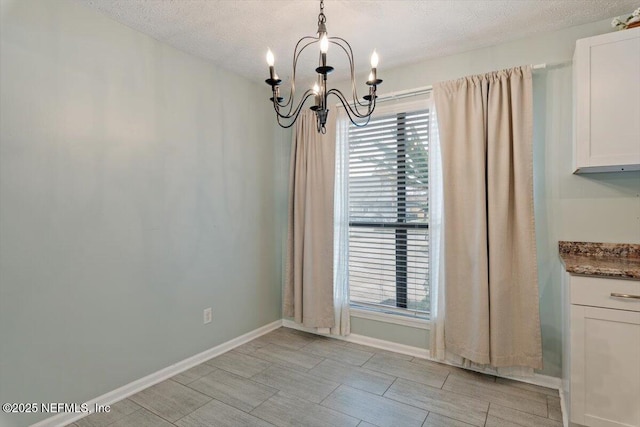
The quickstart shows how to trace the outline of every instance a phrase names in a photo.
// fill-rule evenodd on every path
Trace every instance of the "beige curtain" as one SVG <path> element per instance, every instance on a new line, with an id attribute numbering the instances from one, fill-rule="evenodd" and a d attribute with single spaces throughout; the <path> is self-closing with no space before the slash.
<path id="1" fill-rule="evenodd" d="M 542 368 L 542 360 L 533 202 L 532 115 L 532 83 L 531 68 L 527 66 L 436 84 L 434 88 L 442 157 L 445 250 L 444 335 L 445 350 L 471 362 L 496 367 L 519 367 Z"/>
<path id="2" fill-rule="evenodd" d="M 335 117 L 329 116 L 326 135 L 317 132 L 315 113 L 309 110 L 304 110 L 297 120 L 292 142 L 290 172 L 288 234 L 286 272 L 284 294 L 284 315 L 310 328 L 330 328 L 334 326 L 333 275 L 334 192 L 335 156 Z"/>

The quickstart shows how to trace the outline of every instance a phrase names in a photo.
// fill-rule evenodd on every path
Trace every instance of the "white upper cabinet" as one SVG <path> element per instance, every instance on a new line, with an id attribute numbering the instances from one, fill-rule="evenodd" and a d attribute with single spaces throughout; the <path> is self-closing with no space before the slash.
<path id="1" fill-rule="evenodd" d="M 575 112 L 573 173 L 640 170 L 640 27 L 577 40 L 574 56 Z"/>

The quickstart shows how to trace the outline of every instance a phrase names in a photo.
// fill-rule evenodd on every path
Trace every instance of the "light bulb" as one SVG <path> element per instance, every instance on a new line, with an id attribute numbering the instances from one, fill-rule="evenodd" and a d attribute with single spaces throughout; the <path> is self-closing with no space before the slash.
<path id="1" fill-rule="evenodd" d="M 377 52 L 374 50 L 371 56 L 371 67 L 373 68 L 377 68 L 379 60 L 379 58 Z"/>
<path id="2" fill-rule="evenodd" d="M 315 83 L 312 90 L 315 95 L 318 95 L 320 90 L 318 85 L 319 84 Z"/>
<path id="3" fill-rule="evenodd" d="M 269 48 L 268 51 L 266 55 L 266 60 L 268 64 L 268 66 L 272 67 L 274 64 L 274 56 L 271 50 Z"/>
<path id="4" fill-rule="evenodd" d="M 320 43 L 320 49 L 321 53 L 327 53 L 329 44 L 329 42 L 326 34 L 322 36 Z"/>

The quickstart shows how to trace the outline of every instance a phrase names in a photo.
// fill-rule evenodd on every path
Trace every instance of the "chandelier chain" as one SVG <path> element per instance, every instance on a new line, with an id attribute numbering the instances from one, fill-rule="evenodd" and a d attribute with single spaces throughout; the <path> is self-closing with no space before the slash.
<path id="1" fill-rule="evenodd" d="M 324 0 L 321 0 L 320 3 L 320 13 L 318 16 L 318 24 L 325 24 L 326 22 L 326 17 L 324 14 Z"/>

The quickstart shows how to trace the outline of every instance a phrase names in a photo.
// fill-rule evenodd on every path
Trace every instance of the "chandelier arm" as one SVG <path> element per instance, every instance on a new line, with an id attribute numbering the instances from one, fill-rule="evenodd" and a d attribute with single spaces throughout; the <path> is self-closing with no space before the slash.
<path id="1" fill-rule="evenodd" d="M 293 113 L 281 114 L 278 109 L 276 105 L 274 105 L 274 110 L 276 113 L 278 121 L 281 127 L 287 128 L 292 126 L 292 125 L 297 119 L 307 99 L 311 96 L 315 96 L 312 90 L 308 89 L 303 96 L 303 97 Z M 285 126 L 280 123 L 281 118 L 286 120 L 293 119 L 291 124 Z"/>
<path id="2" fill-rule="evenodd" d="M 365 114 L 359 110 L 357 105 L 348 102 L 345 96 L 337 88 L 332 88 L 327 92 L 327 96 L 332 93 L 340 99 L 343 104 L 345 104 L 345 109 L 348 109 L 352 115 L 358 118 L 363 119 L 371 115 L 375 108 L 375 94 L 372 99 L 368 103 L 364 105 L 368 108 Z"/>
<path id="3" fill-rule="evenodd" d="M 288 99 L 284 102 L 274 101 L 274 107 L 276 103 L 278 107 L 283 108 L 289 107 L 289 112 L 288 110 L 287 115 L 291 115 L 293 110 L 295 94 L 295 81 L 297 65 L 297 61 L 300 54 L 305 48 L 316 41 L 318 39 L 310 36 L 305 36 L 298 41 L 295 47 L 294 52 L 293 61 L 292 79 L 290 85 L 290 89 Z M 298 52 L 299 45 L 306 39 L 314 39 L 305 45 Z"/>
<path id="4" fill-rule="evenodd" d="M 297 117 L 305 102 L 310 96 L 315 95 L 311 89 L 308 89 L 304 94 L 301 100 L 293 111 L 284 114 L 280 112 L 278 107 L 274 104 L 274 110 L 278 117 L 285 119 L 289 119 L 293 117 Z"/>
<path id="5" fill-rule="evenodd" d="M 281 121 L 281 117 L 279 116 L 277 116 L 277 122 L 280 127 L 285 128 L 285 129 L 290 128 L 296 123 L 298 115 L 296 115 L 294 119 L 288 124 L 283 124 Z M 300 110 L 298 113 L 299 114 Z"/>
<path id="6" fill-rule="evenodd" d="M 297 65 L 298 59 L 300 55 L 305 48 L 319 40 L 319 38 L 310 36 L 305 36 L 298 40 L 294 49 L 294 53 L 292 63 L 293 70 L 292 71 L 292 77 L 290 87 L 289 99 L 283 104 L 280 104 L 281 107 L 289 107 L 288 115 L 290 115 L 292 112 L 294 104 L 296 75 Z M 299 49 L 300 45 L 307 39 L 312 39 L 312 41 L 308 42 L 303 46 Z"/>
<path id="7" fill-rule="evenodd" d="M 274 102 L 275 105 L 273 106 L 277 105 L 278 108 L 283 108 L 287 107 L 287 106 L 289 103 L 289 101 L 286 101 L 288 102 L 283 104 L 281 103 L 276 99 Z"/>
<path id="8" fill-rule="evenodd" d="M 349 60 L 352 91 L 352 96 L 355 104 L 357 104 L 363 107 L 368 107 L 368 104 L 360 101 L 358 96 L 356 87 L 355 82 L 355 66 L 353 56 L 353 52 L 351 47 L 349 43 L 344 39 L 340 37 L 330 37 L 329 39 L 332 43 L 337 45 L 343 49 Z M 338 40 L 346 44 L 346 48 Z"/>
<path id="9" fill-rule="evenodd" d="M 339 98 L 348 116 L 351 123 L 358 127 L 362 127 L 366 126 L 369 122 L 371 117 L 371 113 L 373 113 L 373 109 L 370 110 L 370 114 L 366 115 L 362 115 L 352 109 L 350 105 L 344 96 L 338 89 L 332 89 L 328 91 L 327 95 L 332 94 Z M 366 119 L 364 122 L 359 123 L 353 118 Z M 375 107 L 375 101 L 373 101 L 374 109 Z"/>

